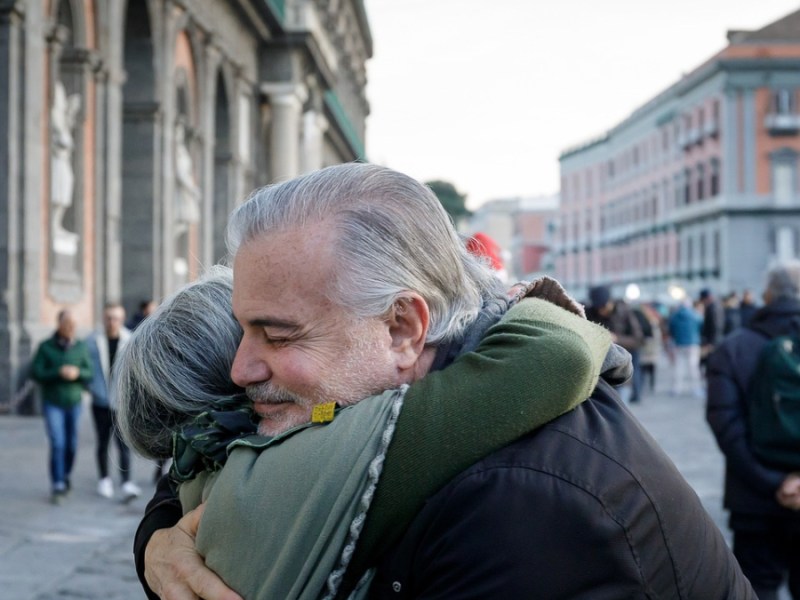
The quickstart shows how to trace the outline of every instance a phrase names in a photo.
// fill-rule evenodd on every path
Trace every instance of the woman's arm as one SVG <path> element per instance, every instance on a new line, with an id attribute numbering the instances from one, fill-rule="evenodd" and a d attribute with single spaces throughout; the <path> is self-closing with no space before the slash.
<path id="1" fill-rule="evenodd" d="M 453 477 L 476 461 L 573 408 L 589 396 L 598 380 L 600 369 L 611 342 L 607 331 L 544 300 L 526 299 L 510 309 L 501 321 L 490 329 L 477 349 L 460 357 L 447 369 L 429 375 L 409 387 L 371 508 L 353 560 L 355 566 L 362 559 L 370 562 L 402 532 L 427 498 Z"/>

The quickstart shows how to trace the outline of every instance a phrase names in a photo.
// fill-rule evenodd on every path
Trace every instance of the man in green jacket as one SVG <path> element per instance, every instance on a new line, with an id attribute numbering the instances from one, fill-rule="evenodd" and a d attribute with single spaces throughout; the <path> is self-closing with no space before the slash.
<path id="1" fill-rule="evenodd" d="M 78 427 L 80 418 L 82 389 L 92 379 L 92 368 L 86 344 L 75 337 L 76 323 L 74 316 L 69 310 L 61 310 L 58 315 L 56 331 L 53 336 L 42 342 L 38 348 L 32 364 L 32 378 L 40 384 L 45 423 L 50 446 L 50 472 L 52 487 L 52 501 L 58 505 L 70 488 L 70 478 L 78 443 Z"/>

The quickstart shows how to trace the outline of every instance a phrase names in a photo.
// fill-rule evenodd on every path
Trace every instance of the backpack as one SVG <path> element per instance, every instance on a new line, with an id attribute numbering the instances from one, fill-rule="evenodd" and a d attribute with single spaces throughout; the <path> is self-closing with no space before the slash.
<path id="1" fill-rule="evenodd" d="M 765 463 L 775 467 L 793 471 L 800 469 L 800 333 L 796 324 L 792 332 L 771 338 L 760 353 L 754 375 L 748 389 L 749 427 L 751 446 L 755 455 Z"/>

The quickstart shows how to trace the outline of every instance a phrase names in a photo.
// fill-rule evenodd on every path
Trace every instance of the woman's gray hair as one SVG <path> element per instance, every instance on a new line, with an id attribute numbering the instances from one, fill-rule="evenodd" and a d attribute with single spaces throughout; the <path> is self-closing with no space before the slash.
<path id="1" fill-rule="evenodd" d="M 184 287 L 166 300 L 136 328 L 127 344 L 121 349 L 115 361 L 114 376 L 119 429 L 126 442 L 142 455 L 152 458 L 172 457 L 172 433 L 202 412 L 218 409 L 237 401 L 245 402 L 244 391 L 232 382 L 229 372 L 243 332 L 232 314 L 232 272 L 228 267 L 215 266 L 201 279 Z"/>
<path id="2" fill-rule="evenodd" d="M 328 221 L 337 232 L 333 253 L 341 267 L 337 272 L 336 284 L 329 294 L 331 300 L 360 318 L 383 317 L 404 292 L 413 291 L 425 298 L 431 313 L 427 343 L 434 345 L 459 338 L 477 316 L 485 297 L 500 292 L 500 282 L 484 264 L 468 253 L 440 202 L 430 189 L 407 175 L 380 166 L 360 163 L 350 163 L 326 168 L 286 182 L 259 189 L 230 216 L 227 232 L 228 255 L 233 259 L 240 247 L 258 236 L 297 229 Z"/>
<path id="3" fill-rule="evenodd" d="M 800 261 L 796 260 L 787 260 L 779 263 L 773 266 L 768 272 L 766 290 L 770 297 L 770 301 L 774 301 L 780 299 L 800 299 Z"/>

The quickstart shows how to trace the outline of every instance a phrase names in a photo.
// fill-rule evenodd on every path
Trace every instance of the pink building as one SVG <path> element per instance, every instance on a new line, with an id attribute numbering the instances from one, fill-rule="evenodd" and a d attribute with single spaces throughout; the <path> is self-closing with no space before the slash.
<path id="1" fill-rule="evenodd" d="M 565 152 L 560 156 L 561 198 L 553 263 L 556 276 L 575 294 L 582 297 L 590 285 L 611 284 L 618 296 L 628 283 L 637 283 L 646 298 L 666 298 L 670 287 L 681 288 L 693 296 L 701 287 L 710 287 L 719 293 L 750 287 L 758 289 L 771 260 L 797 256 L 800 227 L 800 192 L 797 173 L 800 148 L 800 115 L 797 110 L 800 78 L 800 15 L 799 10 L 760 30 L 728 32 L 729 45 L 637 110 L 602 136 Z"/>

